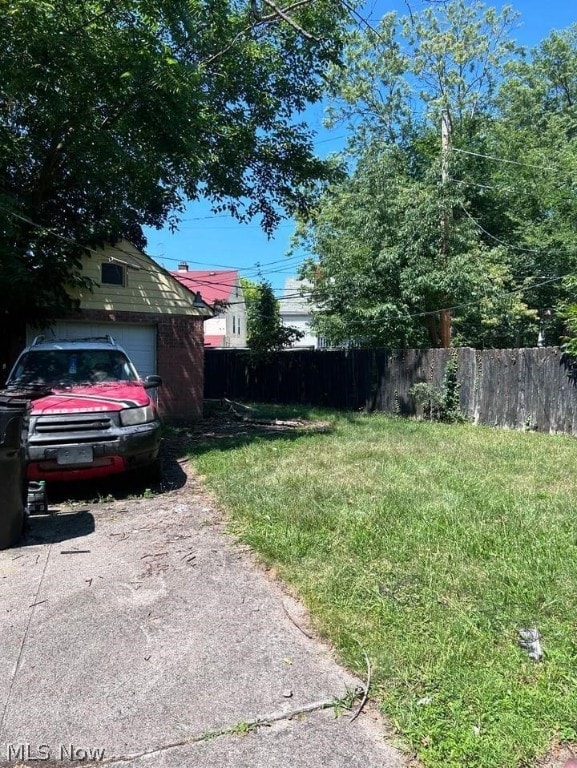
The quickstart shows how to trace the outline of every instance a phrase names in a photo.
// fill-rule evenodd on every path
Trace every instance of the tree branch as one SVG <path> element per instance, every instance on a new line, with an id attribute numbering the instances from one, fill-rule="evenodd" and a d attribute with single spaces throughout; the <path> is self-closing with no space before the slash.
<path id="1" fill-rule="evenodd" d="M 274 10 L 273 19 L 276 16 L 281 18 L 285 21 L 305 38 L 312 41 L 320 42 L 320 40 L 300 26 L 294 19 L 289 16 L 287 11 L 280 8 L 271 0 L 263 0 L 266 5 Z"/>
<path id="2" fill-rule="evenodd" d="M 73 132 L 73 127 L 69 126 L 62 135 L 53 139 L 51 146 L 38 175 L 38 180 L 32 195 L 32 213 L 34 214 L 42 201 L 44 193 L 52 175 L 59 161 L 67 139 Z"/>
<path id="3" fill-rule="evenodd" d="M 287 14 L 297 8 L 311 4 L 311 0 L 297 0 L 297 1 L 283 9 L 282 8 L 282 13 Z M 259 21 L 273 21 L 278 18 L 278 13 L 275 12 L 266 16 L 261 16 Z"/>
<path id="4" fill-rule="evenodd" d="M 271 0 L 263 0 L 267 5 L 273 9 L 273 13 L 263 16 L 257 17 L 254 22 L 246 27 L 235 35 L 229 43 L 223 48 L 205 59 L 200 61 L 199 65 L 208 65 L 225 54 L 245 35 L 263 25 L 270 24 L 282 19 L 288 23 L 305 38 L 316 42 L 320 42 L 320 40 L 305 30 L 292 19 L 288 14 L 297 8 L 312 4 L 312 0 L 298 0 L 290 5 L 283 9 L 278 8 Z"/>

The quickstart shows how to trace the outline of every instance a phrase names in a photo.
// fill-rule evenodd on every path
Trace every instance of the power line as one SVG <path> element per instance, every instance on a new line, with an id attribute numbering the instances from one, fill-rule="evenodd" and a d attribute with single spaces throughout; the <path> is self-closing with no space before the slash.
<path id="1" fill-rule="evenodd" d="M 460 179 L 452 178 L 447 179 L 453 183 L 469 186 L 475 187 L 480 189 L 489 190 L 503 191 L 508 192 L 513 192 L 516 190 L 511 187 L 501 187 L 493 185 L 482 184 Z"/>
<path id="2" fill-rule="evenodd" d="M 446 311 L 450 312 L 470 306 L 475 306 L 481 303 L 482 299 L 477 299 L 472 301 L 459 304 L 441 309 L 422 312 L 409 315 L 410 318 L 425 317 L 439 314 L 441 312 Z M 557 276 L 551 278 L 545 279 L 540 282 L 533 285 L 527 285 L 521 288 L 517 288 L 502 294 L 502 297 L 506 297 L 525 292 L 526 290 L 533 289 L 561 280 L 568 276 L 571 272 L 566 274 Z"/>
<path id="3" fill-rule="evenodd" d="M 38 224 L 27 217 L 0 206 L 0 209 L 4 210 L 10 215 L 60 240 L 80 247 L 87 251 L 100 256 L 105 253 L 102 248 L 98 250 L 82 244 L 75 240 L 55 232 L 42 225 Z M 413 313 L 405 316 L 412 319 L 438 315 L 442 312 L 450 312 L 470 306 L 477 306 L 483 299 L 481 298 L 447 307 Z M 148 255 L 131 252 L 111 244 L 108 249 L 114 250 L 142 263 L 144 257 L 147 261 L 147 266 L 140 266 L 136 268 L 154 274 L 161 271 L 174 277 L 169 271 L 157 264 L 155 269 L 149 269 L 149 260 L 153 260 Z M 543 279 L 536 283 L 516 288 L 501 295 L 507 297 L 559 281 L 573 273 L 569 272 L 550 278 Z M 461 204 L 464 212 L 475 224 L 482 231 L 492 239 L 507 247 L 531 253 L 546 253 L 544 252 L 516 247 L 501 240 L 484 229 Z M 188 278 L 189 282 L 207 286 L 214 285 L 229 288 L 236 287 L 236 284 L 224 283 Z M 297 293 L 286 295 L 281 298 L 288 299 L 299 298 L 304 299 L 313 297 L 313 291 L 302 290 Z M 364 326 L 383 321 L 378 318 L 367 319 L 362 322 Z M 228 306 L 234 306 L 246 303 L 242 302 L 227 302 Z"/>
<path id="4" fill-rule="evenodd" d="M 562 169 L 550 166 L 543 166 L 512 160 L 505 158 L 466 150 L 454 147 L 452 147 L 451 151 L 472 156 L 479 157 L 509 164 L 513 164 L 519 166 L 527 167 L 539 170 L 553 171 L 559 173 L 566 173 L 567 169 Z"/>
<path id="5" fill-rule="evenodd" d="M 9 210 L 0 205 L 0 209 L 5 211 L 9 215 L 24 222 L 50 236 L 72 245 L 79 247 L 90 253 L 97 255 L 102 255 L 103 250 L 93 248 L 74 239 L 60 234 L 43 225 L 37 223 L 30 219 L 30 218 Z M 130 257 L 137 259 L 137 255 L 118 246 L 110 244 L 108 248 Z M 154 271 L 143 267 L 137 267 L 148 271 Z M 164 269 L 159 265 L 159 269 Z"/>
<path id="6" fill-rule="evenodd" d="M 507 242 L 490 233 L 470 214 L 462 203 L 459 203 L 460 207 L 467 216 L 481 232 L 494 241 L 506 247 L 511 250 L 526 253 L 542 255 L 552 255 L 556 256 L 561 255 L 565 255 L 566 252 L 562 251 L 545 251 L 534 249 L 523 248 L 522 246 L 517 246 Z"/>
<path id="7" fill-rule="evenodd" d="M 96 249 L 81 243 L 77 240 L 60 234 L 43 225 L 37 223 L 29 218 L 0 205 L 0 209 L 5 211 L 9 215 L 22 221 L 50 236 L 69 244 L 77 246 L 92 254 L 101 256 L 104 249 Z M 138 251 L 134 252 L 125 249 L 117 245 L 107 244 L 107 251 L 112 250 L 140 263 L 138 268 L 152 273 L 156 270 L 150 269 L 150 260 L 157 264 L 158 268 L 170 274 L 170 271 L 155 262 L 154 257 L 143 253 L 144 261 Z M 263 268 L 272 265 L 287 263 L 284 259 L 273 260 L 273 261 L 256 264 L 250 267 L 234 267 L 222 265 L 226 271 L 246 272 L 258 274 Z M 160 257 L 166 260 L 182 263 L 183 259 Z M 287 257 L 287 261 L 298 260 L 300 256 Z M 274 274 L 285 270 L 269 270 L 267 274 Z M 233 287 L 233 284 L 221 283 L 226 287 Z M 272 289 L 277 291 L 283 289 Z"/>
<path id="8" fill-rule="evenodd" d="M 433 316 L 437 316 L 442 312 L 451 312 L 468 307 L 480 305 L 485 297 L 484 297 L 442 308 L 401 315 L 400 319 L 415 319 Z M 511 290 L 500 295 L 504 298 L 511 296 L 555 282 L 557 282 L 567 277 L 572 273 L 565 274 L 542 280 L 538 283 Z M 383 324 L 383 318 L 365 318 L 361 320 L 345 323 L 345 327 L 359 328 L 361 330 Z M 322 307 L 318 313 L 322 315 Z"/>
<path id="9" fill-rule="evenodd" d="M 237 225 L 223 226 L 200 226 L 196 225 L 190 226 L 179 227 L 179 231 L 186 230 L 191 231 L 189 230 L 217 231 L 235 230 L 240 231 L 238 227 L 249 229 L 253 228 L 260 230 L 260 225 L 257 223 L 251 223 L 237 222 Z M 288 222 L 282 224 L 278 224 L 275 229 L 287 229 L 296 225 L 292 223 Z"/>
<path id="10" fill-rule="evenodd" d="M 190 259 L 186 256 L 179 258 L 160 255 L 155 257 L 167 261 L 178 263 L 194 264 L 207 267 L 209 272 L 212 268 L 217 268 L 229 271 L 252 271 L 257 272 L 264 267 L 283 263 L 288 265 L 289 262 L 296 261 L 303 258 L 299 255 L 285 257 L 268 262 L 255 262 L 255 264 L 246 267 L 233 265 L 217 264 L 213 262 L 202 262 Z"/>

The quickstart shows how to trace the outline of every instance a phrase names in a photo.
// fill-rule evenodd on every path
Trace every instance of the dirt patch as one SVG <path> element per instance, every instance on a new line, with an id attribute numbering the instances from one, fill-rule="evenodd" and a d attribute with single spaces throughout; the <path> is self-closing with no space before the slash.
<path id="1" fill-rule="evenodd" d="M 206 443 L 212 440 L 217 441 L 234 436 L 240 439 L 244 436 L 276 435 L 317 432 L 326 432 L 331 429 L 331 425 L 328 421 L 299 419 L 261 418 L 252 407 L 224 399 L 216 401 L 208 401 L 205 410 L 205 417 L 190 427 L 180 430 L 180 434 L 174 438 L 180 445 L 182 450 L 188 444 L 191 449 L 199 443 Z"/>
<path id="2" fill-rule="evenodd" d="M 577 743 L 571 744 L 555 744 L 544 759 L 537 764 L 536 768 L 577 768 Z"/>

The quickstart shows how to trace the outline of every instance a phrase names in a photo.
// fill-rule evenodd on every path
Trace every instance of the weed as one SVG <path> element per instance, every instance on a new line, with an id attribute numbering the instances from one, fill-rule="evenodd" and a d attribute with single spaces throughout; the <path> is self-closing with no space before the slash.
<path id="1" fill-rule="evenodd" d="M 240 721 L 230 728 L 228 732 L 233 735 L 245 735 L 257 729 L 257 723 L 249 723 L 244 721 Z"/>
<path id="2" fill-rule="evenodd" d="M 214 739 L 222 735 L 222 731 L 205 731 L 200 735 L 199 740 L 200 741 L 209 741 Z"/>
<path id="3" fill-rule="evenodd" d="M 97 497 L 95 498 L 93 503 L 97 504 L 110 503 L 115 501 L 115 497 L 110 493 L 109 493 L 105 496 L 99 493 Z"/>
<path id="4" fill-rule="evenodd" d="M 345 712 L 349 712 L 352 708 L 355 701 L 358 697 L 359 693 L 362 689 L 347 687 L 344 696 L 340 697 L 335 697 L 333 701 L 333 709 L 336 717 L 340 717 Z"/>
<path id="5" fill-rule="evenodd" d="M 420 382 L 412 386 L 408 393 L 423 410 L 423 415 L 430 420 L 452 423 L 467 421 L 460 407 L 460 398 L 459 394 L 460 386 L 458 378 L 458 360 L 453 356 L 448 362 L 445 371 L 443 385 L 441 389 L 426 382 Z"/>

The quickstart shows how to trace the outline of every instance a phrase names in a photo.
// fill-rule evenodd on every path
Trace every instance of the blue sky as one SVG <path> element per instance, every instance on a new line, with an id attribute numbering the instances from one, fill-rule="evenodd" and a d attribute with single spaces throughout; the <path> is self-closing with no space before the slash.
<path id="1" fill-rule="evenodd" d="M 281 296 L 285 278 L 296 274 L 302 255 L 286 257 L 294 227 L 291 221 L 282 221 L 270 241 L 261 230 L 257 221 L 247 224 L 238 224 L 230 216 L 212 214 L 208 203 L 198 202 L 188 206 L 178 232 L 172 233 L 165 229 L 159 231 L 150 229 L 146 230 L 148 242 L 147 253 L 168 269 L 176 269 L 179 261 L 186 261 L 191 269 L 238 269 L 245 276 L 255 280 L 266 279 L 271 282 L 277 295 Z M 518 0 L 510 3 L 520 14 L 520 23 L 515 35 L 520 44 L 532 47 L 547 36 L 551 30 L 564 28 L 577 21 L 577 3 L 573 0 Z M 321 158 L 343 146 L 343 129 L 326 130 L 323 126 L 324 107 L 316 104 L 307 111 L 306 118 L 311 128 L 318 136 L 314 146 Z M 407 6 L 404 0 L 376 0 L 367 3 L 365 14 L 374 24 L 383 13 L 395 9 L 402 15 L 406 14 Z M 412 10 L 418 10 L 427 4 L 422 0 L 409 0 Z"/>

